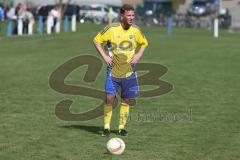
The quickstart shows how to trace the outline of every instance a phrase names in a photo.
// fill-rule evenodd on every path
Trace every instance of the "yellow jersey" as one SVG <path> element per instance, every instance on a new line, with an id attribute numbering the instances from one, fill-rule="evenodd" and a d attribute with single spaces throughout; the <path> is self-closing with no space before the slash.
<path id="1" fill-rule="evenodd" d="M 133 25 L 128 29 L 127 30 L 123 29 L 121 23 L 114 23 L 114 24 L 106 26 L 102 31 L 100 31 L 94 39 L 95 43 L 102 44 L 100 45 L 106 44 L 107 41 L 109 41 L 111 45 L 111 49 L 113 54 L 113 59 L 114 65 L 111 70 L 111 73 L 110 73 L 112 77 L 121 78 L 125 78 L 130 76 L 133 72 L 131 64 L 130 65 L 131 60 L 135 53 L 136 48 L 139 46 L 143 47 L 147 47 L 148 43 L 147 39 L 145 37 L 141 32 L 139 28 L 135 25 Z"/>

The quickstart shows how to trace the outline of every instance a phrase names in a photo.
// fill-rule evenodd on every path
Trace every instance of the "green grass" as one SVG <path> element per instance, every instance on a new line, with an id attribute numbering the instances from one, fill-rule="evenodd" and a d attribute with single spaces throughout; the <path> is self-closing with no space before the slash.
<path id="1" fill-rule="evenodd" d="M 115 156 L 107 154 L 105 146 L 108 139 L 100 137 L 99 132 L 102 125 L 101 118 L 85 122 L 68 122 L 58 119 L 54 112 L 55 106 L 60 100 L 67 99 L 75 100 L 71 111 L 78 112 L 90 109 L 101 101 L 85 97 L 60 94 L 49 87 L 48 80 L 49 76 L 57 67 L 73 57 L 86 54 L 97 55 L 97 53 L 92 45 L 92 38 L 103 26 L 83 25 L 78 28 L 78 33 L 63 33 L 59 35 L 43 36 L 1 38 L 0 43 L 0 160 L 42 160 L 46 159 L 57 160 L 86 160 L 101 159 L 158 160 L 236 160 L 240 159 L 240 134 L 239 101 L 240 75 L 239 34 L 232 34 L 222 31 L 219 39 L 214 39 L 211 32 L 207 30 L 198 30 L 182 29 L 174 30 L 173 36 L 167 36 L 165 31 L 160 28 L 142 28 L 149 41 L 149 47 L 140 62 L 155 62 L 165 66 L 170 70 L 160 78 L 174 85 L 174 90 L 162 96 L 145 99 L 139 99 L 137 106 L 131 109 L 131 116 L 144 113 L 157 115 L 158 113 L 170 117 L 169 119 L 146 121 L 136 118 L 129 121 L 127 128 L 130 135 L 124 139 L 127 148 L 122 156 Z M 100 89 L 104 89 L 104 68 L 100 73 L 95 83 L 82 82 L 82 78 L 86 68 L 80 67 L 67 78 L 67 83 L 78 85 L 82 84 Z M 172 114 L 188 114 L 191 109 L 191 120 L 187 119 L 173 120 Z M 117 130 L 118 108 L 114 113 L 112 128 Z M 111 137 L 117 136 L 113 133 Z"/>

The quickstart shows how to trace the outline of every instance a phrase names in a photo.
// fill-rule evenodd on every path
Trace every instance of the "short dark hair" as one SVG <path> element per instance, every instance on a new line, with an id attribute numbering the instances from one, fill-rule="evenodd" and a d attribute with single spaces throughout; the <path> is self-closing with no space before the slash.
<path id="1" fill-rule="evenodd" d="M 133 6 L 132 6 L 128 4 L 124 4 L 121 8 L 120 10 L 120 14 L 124 14 L 126 10 L 127 11 L 131 11 L 130 10 L 134 11 L 134 10 Z"/>

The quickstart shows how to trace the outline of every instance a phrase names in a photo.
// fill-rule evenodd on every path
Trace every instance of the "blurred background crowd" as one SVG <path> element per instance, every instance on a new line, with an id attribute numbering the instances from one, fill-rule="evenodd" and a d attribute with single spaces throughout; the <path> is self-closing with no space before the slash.
<path id="1" fill-rule="evenodd" d="M 57 19 L 61 20 L 65 16 L 69 16 L 76 15 L 78 23 L 93 23 L 97 24 L 106 23 L 110 23 L 118 21 L 118 15 L 121 5 L 127 3 L 133 5 L 136 10 L 136 24 L 150 26 L 166 26 L 168 17 L 172 16 L 172 25 L 175 27 L 204 28 L 211 29 L 213 26 L 213 19 L 217 17 L 219 20 L 219 27 L 223 29 L 235 30 L 239 28 L 240 24 L 240 1 L 236 0 L 113 0 L 61 0 L 0 0 L 0 20 L 3 21 L 7 19 L 17 22 L 18 19 L 22 19 L 24 32 L 27 32 L 27 25 L 31 22 L 37 21 L 39 16 L 43 16 L 43 21 L 46 21 L 47 17 L 50 15 Z M 17 30 L 16 26 L 15 24 L 14 34 Z"/>

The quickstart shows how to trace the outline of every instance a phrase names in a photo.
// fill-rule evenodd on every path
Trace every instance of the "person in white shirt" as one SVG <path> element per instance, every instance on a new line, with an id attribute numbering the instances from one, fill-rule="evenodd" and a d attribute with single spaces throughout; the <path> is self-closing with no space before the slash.
<path id="1" fill-rule="evenodd" d="M 57 22 L 61 20 L 61 7 L 59 5 L 55 5 L 53 9 L 49 12 L 49 16 L 52 16 L 54 21 L 53 20 L 52 32 L 53 32 L 55 27 L 57 23 Z"/>
<path id="2" fill-rule="evenodd" d="M 27 35 L 28 31 L 28 24 L 32 22 L 33 24 L 34 20 L 33 15 L 29 10 L 28 12 L 27 7 L 26 5 L 22 5 L 22 7 L 20 11 L 19 12 L 19 17 L 17 17 L 23 21 L 23 33 L 26 33 Z"/>

